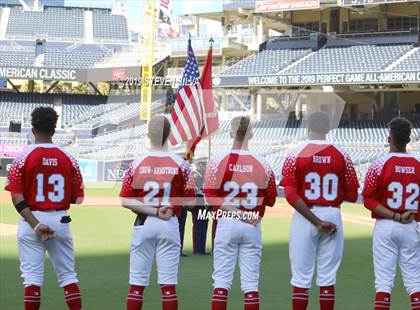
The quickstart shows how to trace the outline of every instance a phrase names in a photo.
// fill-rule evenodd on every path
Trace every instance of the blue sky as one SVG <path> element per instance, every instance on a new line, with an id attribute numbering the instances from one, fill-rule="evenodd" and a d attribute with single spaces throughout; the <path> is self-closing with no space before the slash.
<path id="1" fill-rule="evenodd" d="M 220 11 L 224 5 L 222 0 L 172 0 L 174 13 L 184 14 L 189 13 L 197 13 L 200 11 L 211 12 Z M 128 10 L 128 21 L 130 25 L 137 25 L 141 23 L 142 18 L 143 0 L 124 0 L 123 3 L 127 6 Z M 65 0 L 66 5 L 82 6 L 93 7 L 104 7 L 111 8 L 115 1 L 111 0 Z"/>

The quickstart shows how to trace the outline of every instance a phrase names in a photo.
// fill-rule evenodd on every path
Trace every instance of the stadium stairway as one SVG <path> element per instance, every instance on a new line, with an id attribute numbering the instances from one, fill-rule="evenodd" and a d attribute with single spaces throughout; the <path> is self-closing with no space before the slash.
<path id="1" fill-rule="evenodd" d="M 281 74 L 288 71 L 288 70 L 302 62 L 306 61 L 308 59 L 317 53 L 317 51 L 313 51 L 298 60 L 292 63 L 288 66 L 284 68 L 276 74 Z"/>
<path id="2" fill-rule="evenodd" d="M 404 54 L 396 60 L 386 67 L 385 66 L 384 71 L 388 71 L 392 70 L 396 67 L 401 63 L 419 51 L 420 51 L 420 47 L 416 47 L 411 49 L 406 53 Z"/>
<path id="3" fill-rule="evenodd" d="M 6 35 L 6 32 L 10 14 L 10 8 L 6 7 L 2 8 L 1 7 L 0 16 L 0 40 L 4 40 Z"/>
<path id="4" fill-rule="evenodd" d="M 84 19 L 85 23 L 84 26 L 84 38 L 86 42 L 90 43 L 94 41 L 93 38 L 93 12 L 90 10 L 85 10 L 84 15 Z"/>

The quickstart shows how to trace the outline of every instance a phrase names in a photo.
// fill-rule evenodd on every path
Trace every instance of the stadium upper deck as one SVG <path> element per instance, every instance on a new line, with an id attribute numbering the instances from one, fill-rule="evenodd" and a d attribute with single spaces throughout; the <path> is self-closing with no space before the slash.
<path id="1" fill-rule="evenodd" d="M 112 14 L 110 9 L 104 9 L 73 7 L 61 7 L 45 6 L 39 11 L 32 11 L 26 10 L 21 6 L 1 6 L 0 11 L 0 66 L 7 66 L 74 68 L 89 68 L 109 57 L 114 53 L 128 47 L 129 41 L 128 27 L 126 17 Z"/>

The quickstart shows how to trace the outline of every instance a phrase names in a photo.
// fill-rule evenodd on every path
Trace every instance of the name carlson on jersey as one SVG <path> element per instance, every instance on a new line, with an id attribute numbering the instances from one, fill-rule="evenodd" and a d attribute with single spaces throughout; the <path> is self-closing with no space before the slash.
<path id="1" fill-rule="evenodd" d="M 42 158 L 42 165 L 45 166 L 58 166 L 58 159 L 56 158 Z"/>
<path id="2" fill-rule="evenodd" d="M 331 162 L 331 156 L 320 156 L 314 155 L 313 158 L 313 163 L 324 164 L 330 164 Z"/>
<path id="3" fill-rule="evenodd" d="M 395 169 L 395 173 L 410 174 L 415 174 L 415 168 L 411 166 L 397 166 L 396 164 Z"/>
<path id="4" fill-rule="evenodd" d="M 178 167 L 156 167 L 144 166 L 139 168 L 139 173 L 142 174 L 154 174 L 161 175 L 165 174 L 170 175 L 176 175 L 178 172 Z"/>
<path id="5" fill-rule="evenodd" d="M 253 165 L 249 165 L 233 164 L 229 164 L 229 171 L 241 173 L 252 173 L 253 171 Z"/>

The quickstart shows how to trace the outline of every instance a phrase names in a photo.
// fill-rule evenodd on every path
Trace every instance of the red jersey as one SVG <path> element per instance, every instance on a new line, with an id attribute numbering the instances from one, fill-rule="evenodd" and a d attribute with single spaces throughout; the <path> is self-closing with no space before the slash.
<path id="1" fill-rule="evenodd" d="M 175 214 L 179 217 L 181 213 L 183 204 L 196 200 L 196 192 L 195 183 L 188 163 L 180 157 L 168 151 L 153 151 L 142 156 L 138 159 L 132 162 L 127 171 L 124 178 L 122 187 L 120 197 L 133 198 L 141 198 L 141 202 L 150 206 L 157 207 L 164 205 L 169 205 L 173 206 Z"/>
<path id="2" fill-rule="evenodd" d="M 301 145 L 287 156 L 283 166 L 280 186 L 284 186 L 287 200 L 292 204 L 300 198 L 310 207 L 315 205 L 320 206 L 326 206 L 339 207 L 344 200 L 353 202 L 357 200 L 359 184 L 353 164 L 349 156 L 335 146 L 324 141 L 319 141 L 310 141 Z"/>
<path id="3" fill-rule="evenodd" d="M 31 210 L 68 209 L 71 203 L 75 203 L 77 199 L 84 197 L 83 181 L 77 161 L 71 156 L 53 144 L 38 144 L 32 146 L 15 159 L 8 174 L 5 189 L 13 193 L 22 193 L 27 204 Z"/>
<path id="4" fill-rule="evenodd" d="M 242 210 L 259 212 L 260 217 L 264 215 L 266 205 L 272 207 L 275 203 L 277 195 L 276 183 L 274 173 L 266 161 L 258 156 L 248 151 L 242 150 L 229 150 L 231 151 L 222 153 L 217 156 L 208 164 L 203 189 L 206 199 L 215 211 L 223 204 L 235 206 Z"/>
<path id="5" fill-rule="evenodd" d="M 417 212 L 417 221 L 420 221 L 419 208 L 420 163 L 417 159 L 405 153 L 389 153 L 376 160 L 368 169 L 365 179 L 364 189 L 362 194 L 364 198 L 364 203 L 367 208 L 373 211 L 379 204 L 395 212 L 402 213 L 405 211 L 410 210 Z M 372 218 L 381 218 L 381 217 L 372 212 Z"/>

